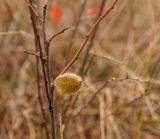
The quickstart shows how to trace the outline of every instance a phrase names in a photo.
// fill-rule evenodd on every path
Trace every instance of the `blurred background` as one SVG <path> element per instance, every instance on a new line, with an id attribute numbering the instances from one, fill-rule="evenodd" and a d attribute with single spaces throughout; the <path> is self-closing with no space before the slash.
<path id="1" fill-rule="evenodd" d="M 160 139 L 160 71 L 160 8 L 160 0 L 119 0 L 115 7 L 103 20 L 96 29 L 78 59 L 68 71 L 81 75 L 86 85 L 82 87 L 81 91 L 74 95 L 63 95 L 55 90 L 56 106 L 57 135 L 60 139 L 60 132 L 64 127 L 64 137 L 67 139 Z M 35 51 L 34 37 L 27 3 L 23 0 L 1 0 L 0 3 L 0 81 L 0 139 L 47 139 L 44 127 L 44 123 L 38 99 L 36 84 L 36 75 L 35 71 L 36 65 L 36 57 L 25 53 L 24 50 L 31 51 Z M 84 40 L 86 35 L 100 14 L 108 10 L 114 2 L 114 0 L 49 0 L 47 12 L 46 27 L 47 39 L 64 28 L 70 28 L 54 39 L 51 44 L 50 49 L 50 59 L 52 75 L 51 76 L 53 81 L 75 54 Z M 50 121 L 47 101 L 43 81 L 43 76 L 41 76 L 41 85 L 44 108 L 47 119 L 46 124 L 50 132 Z M 36 1 L 35 7 L 39 14 L 42 15 L 44 0 Z M 109 84 L 103 85 L 109 80 Z M 60 127 L 63 123 L 63 128 Z"/>

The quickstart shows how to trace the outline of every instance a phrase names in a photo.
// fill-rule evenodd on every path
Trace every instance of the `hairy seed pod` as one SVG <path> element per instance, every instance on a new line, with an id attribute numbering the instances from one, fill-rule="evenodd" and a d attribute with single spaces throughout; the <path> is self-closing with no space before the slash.
<path id="1" fill-rule="evenodd" d="M 57 78 L 55 80 L 55 86 L 58 91 L 64 93 L 69 94 L 73 94 L 79 91 L 82 85 L 82 78 L 79 76 L 73 73 L 64 73 L 64 74 L 57 76 Z"/>

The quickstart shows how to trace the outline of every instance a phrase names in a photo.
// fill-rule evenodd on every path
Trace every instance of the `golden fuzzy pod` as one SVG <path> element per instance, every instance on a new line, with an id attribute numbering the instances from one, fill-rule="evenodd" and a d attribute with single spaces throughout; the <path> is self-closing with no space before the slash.
<path id="1" fill-rule="evenodd" d="M 64 73 L 64 74 L 57 76 L 57 78 L 55 80 L 55 86 L 58 91 L 64 93 L 69 94 L 73 94 L 79 91 L 82 85 L 82 78 L 79 76 L 73 73 Z"/>

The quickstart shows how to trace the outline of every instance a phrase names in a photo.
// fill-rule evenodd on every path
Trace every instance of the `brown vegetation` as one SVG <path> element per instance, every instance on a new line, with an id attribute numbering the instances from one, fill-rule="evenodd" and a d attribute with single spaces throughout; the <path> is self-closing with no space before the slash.
<path id="1" fill-rule="evenodd" d="M 81 0 L 77 1 L 73 0 L 61 0 L 51 1 L 27 0 L 1 0 L 0 3 L 0 62 L 1 66 L 0 71 L 0 138 L 9 139 L 77 139 L 160 139 L 160 97 L 159 93 L 160 89 L 159 69 L 160 57 L 159 53 L 160 39 L 160 7 L 159 0 L 117 0 Z M 83 86 L 78 93 L 70 95 L 58 92 L 54 87 L 54 81 L 57 76 L 66 72 L 70 72 L 81 76 L 83 80 Z"/>

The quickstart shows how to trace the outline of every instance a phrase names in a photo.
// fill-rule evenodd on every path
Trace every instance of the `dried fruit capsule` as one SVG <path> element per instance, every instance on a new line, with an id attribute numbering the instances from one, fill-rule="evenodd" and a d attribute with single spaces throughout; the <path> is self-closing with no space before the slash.
<path id="1" fill-rule="evenodd" d="M 64 73 L 64 74 L 57 76 L 57 78 L 55 80 L 55 86 L 58 91 L 64 93 L 69 94 L 73 94 L 79 91 L 82 85 L 82 78 L 79 76 L 73 73 Z"/>

